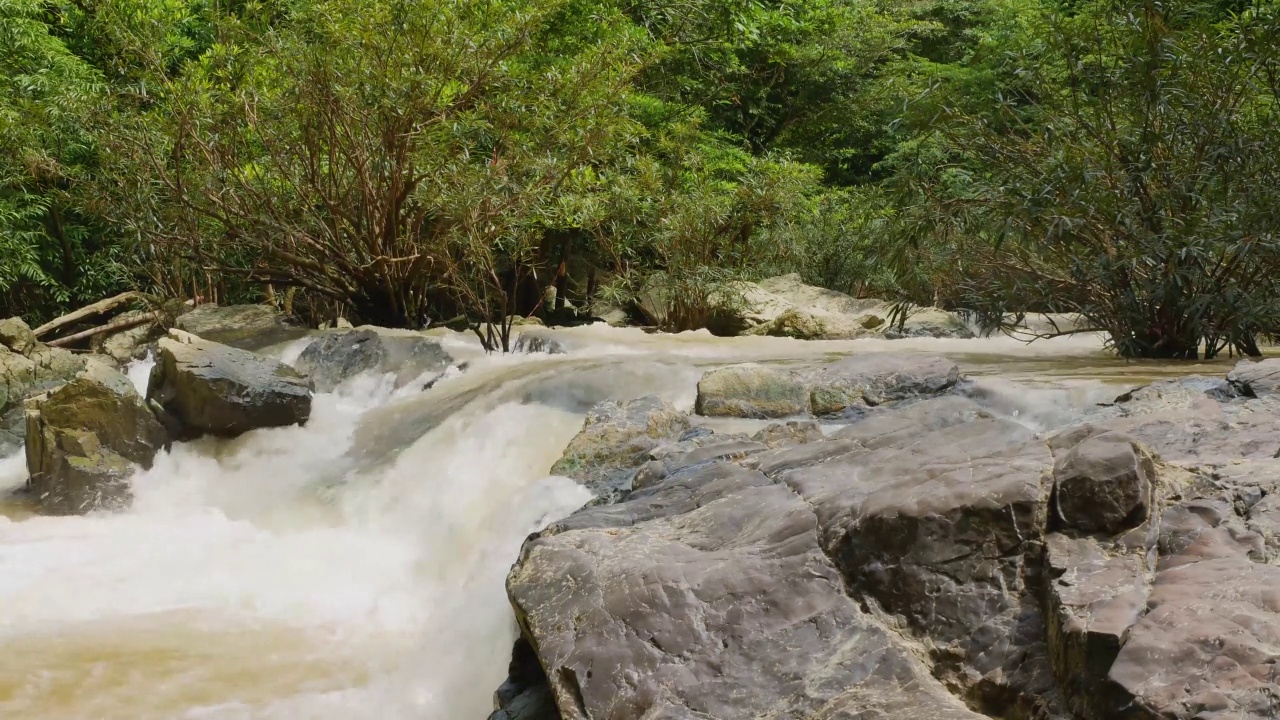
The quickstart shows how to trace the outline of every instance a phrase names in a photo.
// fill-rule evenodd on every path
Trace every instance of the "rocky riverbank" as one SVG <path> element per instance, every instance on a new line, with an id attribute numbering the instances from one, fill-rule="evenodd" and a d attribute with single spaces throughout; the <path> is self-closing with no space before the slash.
<path id="1" fill-rule="evenodd" d="M 307 424 L 314 391 L 330 392 L 363 373 L 392 374 L 397 385 L 441 375 L 454 361 L 434 338 L 373 328 L 330 330 L 309 344 L 292 366 L 244 348 L 259 349 L 304 336 L 277 313 L 263 306 L 221 307 L 198 308 L 178 318 L 177 325 L 202 332 L 204 337 L 176 327 L 158 338 L 154 333 L 133 333 L 129 347 L 114 345 L 123 358 L 149 354 L 156 360 L 149 379 L 139 387 L 122 373 L 123 366 L 110 354 L 75 354 L 40 343 L 31 329 L 17 317 L 0 322 L 0 449 L 6 455 L 25 445 L 28 479 L 25 489 L 34 507 L 44 515 L 69 515 L 128 508 L 131 499 L 130 479 L 138 470 L 150 468 L 158 452 L 175 441 L 195 439 L 207 435 L 231 439 L 255 429 Z"/>
<path id="2" fill-rule="evenodd" d="M 699 387 L 698 411 L 755 418 L 792 417 L 749 435 L 719 433 L 655 398 L 598 407 L 556 468 L 596 490 L 598 501 L 529 538 L 508 578 L 508 592 L 523 634 L 492 720 L 672 718 L 1273 718 L 1280 715 L 1280 505 L 1279 360 L 1244 362 L 1226 378 L 1195 378 L 1140 387 L 1054 428 L 1030 427 L 989 404 L 941 357 L 882 355 L 800 367 L 733 367 L 707 373 Z"/>

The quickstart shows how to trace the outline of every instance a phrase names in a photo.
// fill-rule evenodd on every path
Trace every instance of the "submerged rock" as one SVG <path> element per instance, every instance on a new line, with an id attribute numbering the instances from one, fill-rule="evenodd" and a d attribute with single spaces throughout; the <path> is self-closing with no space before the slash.
<path id="1" fill-rule="evenodd" d="M 99 509 L 119 509 L 127 506 L 130 498 L 128 480 L 137 467 L 149 468 L 156 454 L 168 442 L 165 431 L 127 377 L 101 363 L 91 362 L 74 379 L 45 397 L 34 399 L 27 404 L 27 464 L 30 475 L 29 486 L 40 509 L 47 514 L 64 515 L 80 514 Z"/>
<path id="2" fill-rule="evenodd" d="M 398 388 L 428 373 L 443 373 L 453 362 L 452 356 L 444 350 L 437 339 L 414 334 L 363 327 L 324 333 L 305 348 L 295 363 L 295 368 L 312 379 L 316 392 L 331 392 L 347 380 L 364 373 L 383 375 L 393 373 Z"/>
<path id="3" fill-rule="evenodd" d="M 152 374 L 148 399 L 172 419 L 175 431 L 182 439 L 208 435 L 234 437 L 254 429 L 304 424 L 311 413 L 312 383 L 292 368 L 276 360 L 177 332 L 159 342 L 160 354 Z"/>
<path id="4" fill-rule="evenodd" d="M 177 318 L 174 327 L 209 341 L 244 350 L 257 350 L 304 337 L 307 330 L 291 323 L 283 313 L 269 305 L 243 305 L 221 306 L 214 304 L 203 304 Z"/>
<path id="5" fill-rule="evenodd" d="M 774 449 L 811 442 L 824 439 L 824 435 L 819 424 L 812 420 L 793 420 L 782 423 L 773 423 L 762 429 L 752 436 L 753 440 L 765 444 L 768 448 Z"/>

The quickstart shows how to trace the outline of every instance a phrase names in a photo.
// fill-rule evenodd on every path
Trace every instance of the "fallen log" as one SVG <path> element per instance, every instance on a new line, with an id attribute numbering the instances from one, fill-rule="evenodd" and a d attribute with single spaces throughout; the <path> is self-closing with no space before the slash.
<path id="1" fill-rule="evenodd" d="M 46 344 L 52 347 L 63 347 L 99 335 L 120 332 L 150 323 L 159 322 L 161 315 L 157 312 L 151 312 L 140 316 L 125 318 L 119 318 L 104 325 L 51 341 Z"/>
<path id="2" fill-rule="evenodd" d="M 119 295 L 99 301 L 57 318 L 37 328 L 33 331 L 37 338 L 47 335 L 60 328 L 87 318 L 104 313 L 122 304 L 137 300 L 151 301 L 152 297 L 137 291 L 129 291 Z"/>

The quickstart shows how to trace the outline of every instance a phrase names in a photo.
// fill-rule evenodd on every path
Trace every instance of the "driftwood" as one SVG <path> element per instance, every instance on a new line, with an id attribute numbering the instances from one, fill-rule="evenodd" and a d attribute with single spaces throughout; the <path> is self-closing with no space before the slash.
<path id="1" fill-rule="evenodd" d="M 137 327 L 146 324 L 157 322 L 161 319 L 161 314 L 157 312 L 150 312 L 143 315 L 134 317 L 121 317 L 107 324 L 48 342 L 50 347 L 63 347 L 94 336 L 119 332 Z"/>
<path id="2" fill-rule="evenodd" d="M 92 316 L 99 315 L 125 303 L 138 300 L 152 300 L 146 294 L 136 291 L 129 291 L 118 295 L 89 305 L 55 319 L 37 328 L 33 332 L 37 338 L 47 335 L 58 329 Z M 48 344 L 56 345 L 60 343 L 70 341 L 71 337 L 78 339 L 89 336 L 79 333 Z"/>

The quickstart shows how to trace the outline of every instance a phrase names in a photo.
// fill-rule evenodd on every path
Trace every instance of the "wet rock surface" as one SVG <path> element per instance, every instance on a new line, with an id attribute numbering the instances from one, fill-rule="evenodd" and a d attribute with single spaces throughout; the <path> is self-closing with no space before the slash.
<path id="1" fill-rule="evenodd" d="M 30 328 L 19 318 L 0 320 L 0 458 L 12 455 L 23 447 L 27 426 L 23 404 L 27 399 L 49 391 L 70 381 L 87 366 L 85 358 L 62 349 L 52 348 L 37 342 Z"/>
<path id="2" fill-rule="evenodd" d="M 571 440 L 563 456 L 550 471 L 554 474 L 568 476 L 577 480 L 605 501 L 617 500 L 630 489 L 632 476 L 636 468 L 648 459 L 646 454 L 666 440 L 671 440 L 690 427 L 688 417 L 670 404 L 651 396 L 622 403 L 607 401 L 596 406 L 588 413 L 583 430 Z"/>
<path id="3" fill-rule="evenodd" d="M 167 434 L 126 376 L 99 362 L 92 361 L 74 379 L 46 396 L 28 401 L 26 413 L 27 424 L 26 453 L 31 494 L 43 513 L 57 515 L 74 515 L 102 509 L 120 509 L 128 505 L 130 498 L 128 479 L 138 467 L 150 467 L 156 454 L 168 442 Z"/>
<path id="4" fill-rule="evenodd" d="M 747 364 L 727 367 L 709 372 L 699 381 L 696 411 L 701 415 L 767 419 L 810 414 L 820 416 L 860 415 L 867 409 L 888 403 L 937 395 L 947 392 L 960 382 L 960 372 L 956 364 L 939 356 L 923 354 L 874 354 L 850 356 L 830 363 L 795 367 Z"/>
<path id="5" fill-rule="evenodd" d="M 158 359 L 151 376 L 148 400 L 161 414 L 175 436 L 184 439 L 208 435 L 234 437 L 254 429 L 304 424 L 311 414 L 312 382 L 292 368 L 276 360 L 192 336 L 178 331 L 160 341 Z"/>
<path id="6" fill-rule="evenodd" d="M 305 348 L 294 365 L 296 369 L 311 379 L 317 392 L 331 392 L 347 381 L 361 374 L 394 375 L 395 386 L 400 387 L 429 373 L 443 373 L 453 362 L 452 356 L 442 348 L 438 340 L 410 333 L 402 333 L 374 328 L 361 328 L 325 332 Z"/>
<path id="7" fill-rule="evenodd" d="M 694 427 L 631 454 L 632 490 L 575 513 L 528 540 L 507 582 L 523 635 L 545 671 L 547 689 L 564 718 L 814 718 L 1258 719 L 1280 717 L 1280 425 L 1280 404 L 1254 379 L 1193 378 L 1136 388 L 1102 407 L 1082 407 L 1057 427 L 1022 421 L 994 398 L 953 394 L 950 367 L 930 359 L 929 382 L 865 383 L 847 365 L 838 373 L 865 411 L 839 416 L 844 427 L 775 424 L 751 437 Z M 825 369 L 763 368 L 811 384 Z M 759 366 L 745 366 L 723 388 L 758 383 Z M 884 403 L 867 404 L 867 392 L 884 392 Z"/>

